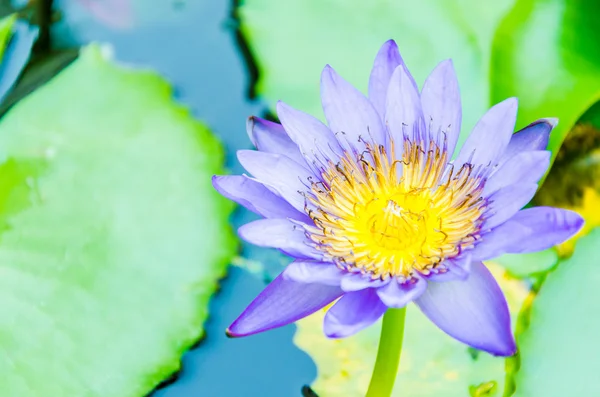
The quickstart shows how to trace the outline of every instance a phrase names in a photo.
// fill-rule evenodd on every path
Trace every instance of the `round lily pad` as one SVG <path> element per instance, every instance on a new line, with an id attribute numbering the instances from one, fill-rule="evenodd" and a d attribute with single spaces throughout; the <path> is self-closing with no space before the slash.
<path id="1" fill-rule="evenodd" d="M 237 247 L 227 222 L 232 206 L 212 189 L 209 176 L 222 172 L 223 151 L 218 141 L 183 108 L 172 101 L 172 88 L 155 73 L 118 66 L 107 60 L 98 46 L 85 47 L 79 59 L 56 77 L 17 104 L 0 120 L 0 367 L 0 396 L 73 396 L 134 397 L 145 395 L 180 366 L 180 356 L 203 335 L 203 323 L 207 317 L 207 304 Z"/>

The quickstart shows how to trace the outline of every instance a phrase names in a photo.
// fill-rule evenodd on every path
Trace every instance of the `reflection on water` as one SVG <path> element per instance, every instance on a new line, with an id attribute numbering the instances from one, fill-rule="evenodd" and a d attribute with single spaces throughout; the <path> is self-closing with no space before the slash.
<path id="1" fill-rule="evenodd" d="M 171 0 L 135 1 L 128 6 L 133 14 L 111 20 L 110 13 L 96 4 L 90 8 L 88 3 L 101 3 L 101 0 L 75 2 L 66 0 L 56 0 L 56 7 L 64 11 L 62 22 L 53 28 L 52 35 L 54 46 L 67 47 L 94 41 L 113 43 L 117 59 L 122 62 L 152 67 L 171 81 L 175 88 L 177 98 L 191 108 L 195 116 L 207 123 L 213 132 L 220 137 L 227 149 L 227 164 L 231 171 L 239 174 L 241 170 L 235 159 L 235 151 L 251 147 L 245 131 L 245 118 L 252 114 L 260 114 L 264 108 L 256 101 L 251 102 L 245 98 L 248 91 L 248 76 L 247 67 L 237 45 L 234 32 L 234 22 L 230 17 L 230 3 L 224 0 Z M 223 281 L 221 290 L 212 301 L 210 309 L 211 316 L 206 325 L 207 335 L 200 347 L 186 354 L 183 361 L 183 369 L 176 382 L 155 392 L 153 396 L 168 397 L 197 396 L 256 396 L 267 397 L 300 396 L 301 385 L 312 382 L 316 370 L 310 358 L 292 345 L 293 325 L 245 339 L 230 340 L 225 337 L 224 329 L 256 294 L 263 288 L 264 284 L 257 278 L 236 267 L 231 267 L 229 278 Z M 281 257 L 271 251 L 244 246 L 244 255 L 253 259 L 267 261 L 274 267 L 281 262 Z M 238 210 L 233 221 L 234 225 L 245 223 L 255 216 L 244 210 Z M 105 7 L 122 7 L 121 0 L 105 0 Z"/>

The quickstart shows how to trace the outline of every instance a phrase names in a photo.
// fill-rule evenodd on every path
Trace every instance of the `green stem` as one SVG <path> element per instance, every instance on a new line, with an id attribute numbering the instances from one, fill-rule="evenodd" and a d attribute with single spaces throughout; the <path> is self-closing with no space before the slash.
<path id="1" fill-rule="evenodd" d="M 366 397 L 387 397 L 391 396 L 400 361 L 403 339 L 406 308 L 396 309 L 389 308 L 384 314 L 377 356 L 370 383 Z"/>

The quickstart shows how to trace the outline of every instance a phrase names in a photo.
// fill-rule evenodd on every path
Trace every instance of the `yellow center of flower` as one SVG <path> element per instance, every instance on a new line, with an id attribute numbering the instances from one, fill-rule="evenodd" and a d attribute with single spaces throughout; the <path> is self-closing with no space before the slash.
<path id="1" fill-rule="evenodd" d="M 385 279 L 390 276 L 410 277 L 415 270 L 426 275 L 444 260 L 455 256 L 472 245 L 477 238 L 485 203 L 481 195 L 483 179 L 474 175 L 472 166 L 467 164 L 456 170 L 448 162 L 448 154 L 431 140 L 428 151 L 421 146 L 405 139 L 402 160 L 395 159 L 393 144 L 389 154 L 382 145 L 376 148 L 368 145 L 366 151 L 358 156 L 347 152 L 337 164 L 330 163 L 322 175 L 322 182 L 313 183 L 307 210 L 315 225 L 308 228 L 309 236 L 331 261 L 350 271 L 369 273 L 372 277 Z"/>

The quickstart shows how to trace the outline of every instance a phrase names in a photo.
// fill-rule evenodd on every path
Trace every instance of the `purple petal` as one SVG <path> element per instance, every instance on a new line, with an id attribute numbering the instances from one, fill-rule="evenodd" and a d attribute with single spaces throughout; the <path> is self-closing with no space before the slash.
<path id="1" fill-rule="evenodd" d="M 528 151 L 545 150 L 548 144 L 549 139 L 549 135 L 553 128 L 558 124 L 558 120 L 553 118 L 547 118 L 538 120 L 513 134 L 509 143 L 505 151 L 502 156 L 501 163 L 509 159 L 522 151 Z"/>
<path id="2" fill-rule="evenodd" d="M 250 150 L 242 150 L 238 152 L 238 159 L 244 168 L 249 172 L 268 188 L 284 199 L 299 211 L 304 212 L 305 203 L 305 199 L 302 193 L 310 190 L 310 180 L 315 179 L 314 174 L 304 167 L 289 158 L 285 156 Z"/>
<path id="3" fill-rule="evenodd" d="M 289 137 L 284 129 L 280 124 L 252 116 L 247 119 L 247 129 L 252 141 L 258 150 L 265 152 L 285 155 L 303 166 L 306 163 L 304 158 L 301 154 L 298 147 Z"/>
<path id="4" fill-rule="evenodd" d="M 522 184 L 531 183 L 537 183 L 541 178 L 549 167 L 551 152 L 545 151 L 528 151 L 519 153 L 506 162 L 496 171 L 489 177 L 485 184 L 483 194 L 486 196 L 500 189 L 510 185 L 518 183 Z"/>
<path id="5" fill-rule="evenodd" d="M 386 285 L 376 290 L 380 298 L 386 306 L 394 308 L 400 308 L 405 306 L 419 297 L 427 288 L 427 281 L 417 277 L 415 282 L 410 281 L 401 283 L 396 280 L 391 281 Z"/>
<path id="6" fill-rule="evenodd" d="M 212 181 L 213 185 L 218 192 L 229 199 L 234 201 L 255 213 L 261 215 L 266 218 L 290 218 L 305 222 L 311 222 L 310 218 L 304 213 L 298 211 L 282 198 L 276 195 L 259 182 L 244 175 L 236 175 L 232 176 L 213 176 Z"/>
<path id="7" fill-rule="evenodd" d="M 526 241 L 531 234 L 532 230 L 526 226 L 510 220 L 493 229 L 488 233 L 483 234 L 480 241 L 470 253 L 474 260 L 478 261 L 492 259 L 506 253 L 511 252 L 511 247 L 521 244 Z"/>
<path id="8" fill-rule="evenodd" d="M 430 136 L 437 137 L 440 132 L 442 137 L 445 137 L 448 152 L 451 157 L 460 134 L 461 122 L 461 104 L 459 87 L 451 59 L 440 63 L 433 71 L 425 81 L 421 94 L 421 100 L 425 124 L 427 125 Z"/>
<path id="9" fill-rule="evenodd" d="M 388 308 L 382 303 L 374 289 L 367 289 L 362 291 L 347 293 L 328 310 L 324 320 L 324 333 L 331 338 L 341 338 L 350 336 L 369 326 L 379 319 Z"/>
<path id="10" fill-rule="evenodd" d="M 284 279 L 280 274 L 255 298 L 245 310 L 233 323 L 227 330 L 228 336 L 233 337 L 247 336 L 286 325 L 309 315 L 327 305 L 343 294 L 339 288 L 317 284 L 310 284 L 298 283 Z"/>
<path id="11" fill-rule="evenodd" d="M 515 214 L 528 203 L 534 196 L 537 189 L 537 184 L 528 183 L 530 184 L 516 184 L 505 187 L 492 194 L 488 199 L 489 203 L 489 208 L 485 215 L 487 219 L 484 223 L 484 230 L 491 229 L 511 218 Z"/>
<path id="12" fill-rule="evenodd" d="M 318 283 L 333 286 L 339 286 L 342 278 L 345 272 L 330 262 L 320 262 L 296 260 L 287 266 L 283 273 L 283 277 L 287 280 L 303 283 Z"/>
<path id="13" fill-rule="evenodd" d="M 303 227 L 286 219 L 262 219 L 245 224 L 238 229 L 238 233 L 240 237 L 250 243 L 258 246 L 276 248 L 293 257 L 309 259 L 321 259 L 322 254 L 313 247 L 305 234 L 305 231 Z"/>
<path id="14" fill-rule="evenodd" d="M 368 91 L 370 100 L 382 119 L 385 114 L 385 108 L 387 92 L 391 77 L 394 71 L 399 65 L 404 64 L 396 44 L 393 40 L 388 40 L 381 47 L 376 56 L 372 70 L 370 75 Z"/>
<path id="15" fill-rule="evenodd" d="M 277 113 L 285 129 L 289 136 L 298 146 L 302 154 L 311 168 L 318 172 L 321 164 L 326 164 L 328 160 L 337 163 L 340 157 L 342 150 L 335 136 L 330 129 L 314 117 L 293 108 L 280 101 L 277 105 Z"/>
<path id="16" fill-rule="evenodd" d="M 495 165 L 504 152 L 511 138 L 515 125 L 518 103 L 516 98 L 510 98 L 492 107 L 479 121 L 476 125 L 466 141 L 454 163 L 457 168 L 466 163 L 477 165 Z"/>
<path id="17" fill-rule="evenodd" d="M 563 209 L 548 207 L 535 207 L 519 211 L 516 215 L 511 218 L 510 222 L 518 223 L 525 226 L 530 229 L 530 235 L 525 239 L 520 240 L 516 243 L 511 245 L 507 251 L 509 253 L 525 253 L 538 251 L 546 249 L 565 241 L 577 233 L 583 227 L 584 219 L 577 213 L 573 211 Z"/>
<path id="18" fill-rule="evenodd" d="M 392 76 L 388 90 L 387 96 L 385 120 L 391 135 L 396 140 L 396 158 L 402 158 L 401 154 L 403 149 L 402 139 L 406 135 L 412 141 L 419 141 L 425 128 L 421 106 L 421 102 L 418 91 L 407 69 L 402 65 L 397 67 Z"/>
<path id="19" fill-rule="evenodd" d="M 341 281 L 341 288 L 346 292 L 352 292 L 357 291 L 368 288 L 377 288 L 387 284 L 390 280 L 389 278 L 385 280 L 378 279 L 372 279 L 369 274 L 355 273 L 348 273 L 344 275 Z"/>
<path id="20" fill-rule="evenodd" d="M 516 351 L 516 345 L 511 331 L 509 310 L 506 301 L 500 288 L 493 277 L 481 262 L 474 262 L 468 279 L 464 281 L 457 281 L 438 283 L 430 283 L 426 291 L 415 302 L 426 316 L 442 330 L 454 338 L 475 348 L 486 351 L 494 355 L 507 356 L 513 355 Z"/>
<path id="21" fill-rule="evenodd" d="M 335 72 L 328 64 L 324 69 L 321 76 L 321 98 L 324 113 L 330 128 L 337 137 L 340 143 L 346 150 L 358 153 L 364 152 L 364 141 L 379 143 L 385 142 L 385 131 L 380 117 L 369 100 L 359 91 Z"/>

